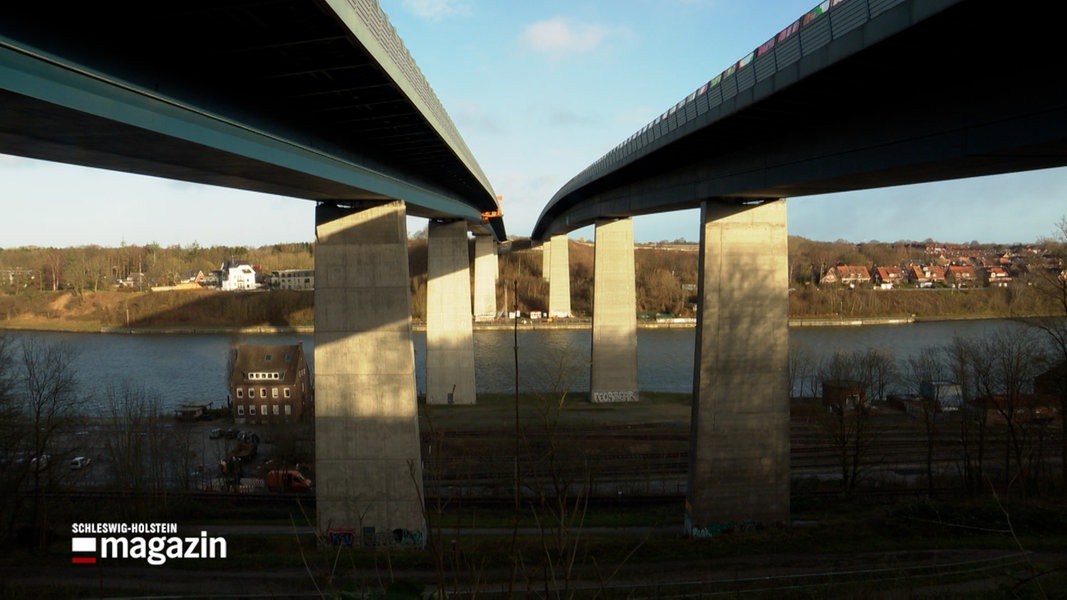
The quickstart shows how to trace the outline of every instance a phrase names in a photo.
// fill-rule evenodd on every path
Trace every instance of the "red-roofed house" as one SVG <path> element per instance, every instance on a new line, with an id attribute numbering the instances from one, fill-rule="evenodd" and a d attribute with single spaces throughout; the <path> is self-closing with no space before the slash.
<path id="1" fill-rule="evenodd" d="M 977 284 L 978 279 L 974 268 L 970 266 L 958 265 L 950 265 L 947 270 L 946 279 L 958 287 Z"/>
<path id="2" fill-rule="evenodd" d="M 875 268 L 875 281 L 880 284 L 883 289 L 888 289 L 905 282 L 904 271 L 900 267 L 894 266 L 883 266 Z"/>
<path id="3" fill-rule="evenodd" d="M 912 265 L 909 269 L 909 274 L 912 282 L 916 284 L 920 287 L 931 287 L 937 284 L 943 284 L 945 281 L 945 273 L 944 268 L 938 265 Z"/>
<path id="4" fill-rule="evenodd" d="M 988 267 L 985 271 L 987 285 L 993 287 L 1006 287 L 1012 279 L 1011 275 L 1005 268 L 999 267 Z"/>
<path id="5" fill-rule="evenodd" d="M 870 283 L 871 279 L 870 274 L 867 268 L 863 266 L 855 266 L 839 265 L 829 270 L 827 274 L 822 278 L 821 283 L 839 283 L 853 285 Z"/>

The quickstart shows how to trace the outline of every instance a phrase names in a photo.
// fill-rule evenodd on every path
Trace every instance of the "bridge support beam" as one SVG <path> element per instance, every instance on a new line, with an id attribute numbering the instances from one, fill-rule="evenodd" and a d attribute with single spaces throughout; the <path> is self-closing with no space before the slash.
<path id="1" fill-rule="evenodd" d="M 693 536 L 706 535 L 718 525 L 751 521 L 767 524 L 788 521 L 790 493 L 789 436 L 787 230 L 785 200 L 773 200 L 758 206 L 703 203 L 700 257 L 700 308 L 697 327 L 688 493 L 685 528 Z"/>
<path id="2" fill-rule="evenodd" d="M 571 317 L 571 309 L 569 259 L 569 241 L 566 234 L 552 235 L 549 262 L 549 305 L 548 309 L 550 317 Z"/>
<path id="3" fill-rule="evenodd" d="M 633 228 L 632 219 L 598 219 L 595 225 L 594 286 L 591 354 L 590 397 L 591 402 L 638 401 L 636 303 Z"/>
<path id="4" fill-rule="evenodd" d="M 395 529 L 404 531 L 404 539 L 422 544 L 426 533 L 422 500 L 422 473 L 411 325 L 410 288 L 404 202 L 399 201 L 346 208 L 323 204 L 316 209 L 315 311 L 315 417 L 317 526 L 322 534 L 331 529 L 351 531 L 364 545 L 390 543 Z"/>
<path id="5" fill-rule="evenodd" d="M 431 404 L 474 404 L 476 400 L 469 250 L 466 221 L 439 222 L 431 220 L 428 229 L 428 267 L 426 343 L 426 403 Z"/>
<path id="6" fill-rule="evenodd" d="M 497 315 L 496 283 L 499 275 L 498 258 L 496 250 L 496 243 L 491 236 L 484 235 L 477 235 L 475 239 L 474 277 L 475 281 L 474 292 L 474 316 L 476 320 L 493 320 Z"/>

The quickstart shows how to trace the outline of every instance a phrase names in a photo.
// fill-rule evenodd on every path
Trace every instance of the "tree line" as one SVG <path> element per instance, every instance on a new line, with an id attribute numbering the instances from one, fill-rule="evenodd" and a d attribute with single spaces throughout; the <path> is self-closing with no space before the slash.
<path id="1" fill-rule="evenodd" d="M 933 318 L 961 315 L 1049 314 L 1049 299 L 1034 293 L 1030 280 L 1063 254 L 1060 240 L 1039 240 L 1040 254 L 1029 252 L 1034 269 L 1007 287 L 955 295 L 887 293 L 881 290 L 857 289 L 844 293 L 839 286 L 819 286 L 817 277 L 836 264 L 883 265 L 929 260 L 928 248 L 940 246 L 932 241 L 881 243 L 819 242 L 791 235 L 789 240 L 790 314 L 795 317 L 841 317 L 914 315 Z M 191 272 L 216 270 L 228 259 L 251 263 L 264 281 L 274 270 L 314 268 L 314 243 L 283 243 L 257 247 L 144 246 L 51 248 L 27 247 L 0 250 L 0 286 L 9 295 L 62 290 L 77 294 L 113 289 L 120 281 L 135 282 L 136 287 L 174 285 Z M 639 313 L 695 317 L 699 258 L 696 244 L 638 245 L 635 250 L 636 303 Z M 497 304 L 500 310 L 546 311 L 549 285 L 542 271 L 542 249 L 527 239 L 514 239 L 500 253 Z M 572 312 L 581 318 L 592 315 L 594 245 L 579 241 L 570 242 Z M 425 319 L 427 268 L 425 237 L 412 237 L 408 249 L 414 319 Z M 954 250 L 972 256 L 996 257 L 1014 252 L 1017 256 L 1029 247 L 1013 248 L 974 242 Z M 5 308 L 7 314 L 26 309 L 21 305 Z"/>
<path id="2" fill-rule="evenodd" d="M 907 412 L 921 424 L 922 439 L 908 438 L 907 443 L 922 451 L 922 484 L 931 496 L 946 488 L 968 495 L 981 495 L 993 491 L 1022 499 L 1055 493 L 1067 493 L 1067 441 L 1063 418 L 1067 405 L 1067 360 L 1062 345 L 1067 336 L 1064 317 L 1029 320 L 1026 326 L 1003 328 L 978 339 L 953 339 L 942 345 L 923 348 L 915 355 L 900 358 L 886 348 L 869 348 L 850 352 L 839 351 L 821 360 L 813 360 L 808 349 L 794 349 L 790 356 L 790 374 L 794 395 L 819 398 L 825 385 L 847 382 L 862 391 L 855 404 L 820 402 L 806 416 L 835 453 L 842 493 L 850 494 L 869 481 L 875 469 L 884 467 L 886 448 L 898 431 L 885 421 L 875 418 L 877 407 L 899 402 L 910 405 Z M 938 398 L 915 394 L 924 382 L 947 384 L 959 391 L 959 406 L 946 408 Z"/>
<path id="3" fill-rule="evenodd" d="M 163 246 L 153 243 L 141 246 L 125 245 L 117 248 L 92 245 L 64 248 L 31 246 L 5 249 L 0 248 L 0 271 L 7 276 L 1 279 L 8 293 L 19 293 L 26 290 L 50 291 L 69 290 L 81 292 L 113 289 L 121 281 L 134 281 L 147 286 L 174 285 L 183 279 L 186 274 L 199 271 L 206 273 L 218 269 L 226 261 L 240 260 L 252 264 L 258 272 L 269 274 L 273 270 L 314 268 L 314 243 L 281 243 L 253 248 L 244 246 L 221 246 L 203 247 L 195 243 L 188 246 Z"/>

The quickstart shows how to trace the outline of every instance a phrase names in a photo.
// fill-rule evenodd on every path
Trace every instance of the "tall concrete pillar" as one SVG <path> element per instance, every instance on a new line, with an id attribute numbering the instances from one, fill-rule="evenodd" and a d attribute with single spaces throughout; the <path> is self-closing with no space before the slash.
<path id="1" fill-rule="evenodd" d="M 551 239 L 549 239 L 542 242 L 542 276 L 545 281 L 550 281 L 551 263 Z"/>
<path id="2" fill-rule="evenodd" d="M 597 402 L 637 401 L 639 397 L 637 370 L 637 336 L 634 249 L 632 219 L 597 219 L 595 226 L 594 284 L 590 387 L 590 401 Z"/>
<path id="3" fill-rule="evenodd" d="M 404 203 L 400 201 L 343 208 L 323 204 L 316 209 L 315 311 L 315 419 L 317 528 L 324 533 L 330 529 L 351 530 L 364 545 L 390 543 L 394 530 L 401 529 L 413 540 L 423 541 L 426 531 L 422 499 L 422 473 L 411 325 L 410 287 Z"/>
<path id="4" fill-rule="evenodd" d="M 753 521 L 762 523 L 789 522 L 790 466 L 788 359 L 788 285 L 786 201 L 776 199 L 757 206 L 704 202 L 702 213 L 699 282 L 700 306 L 697 327 L 686 531 L 696 536 L 706 534 L 709 528 L 719 524 Z"/>
<path id="5" fill-rule="evenodd" d="M 476 399 L 471 297 L 467 226 L 464 221 L 441 222 L 430 221 L 428 231 L 428 267 L 426 345 L 426 400 L 428 404 L 474 404 Z"/>
<path id="6" fill-rule="evenodd" d="M 497 314 L 496 295 L 496 284 L 498 276 L 498 259 L 496 251 L 496 244 L 493 238 L 487 235 L 477 235 L 475 239 L 474 279 L 474 316 L 476 320 L 490 320 L 495 318 Z"/>
<path id="7" fill-rule="evenodd" d="M 552 235 L 551 242 L 549 273 L 549 305 L 548 309 L 550 317 L 571 317 L 570 279 L 569 266 L 569 242 L 566 234 Z"/>

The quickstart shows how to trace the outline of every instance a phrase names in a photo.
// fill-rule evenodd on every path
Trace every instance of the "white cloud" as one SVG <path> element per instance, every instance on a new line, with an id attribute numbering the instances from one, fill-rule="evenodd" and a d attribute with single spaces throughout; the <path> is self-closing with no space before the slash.
<path id="1" fill-rule="evenodd" d="M 596 25 L 588 25 L 576 24 L 563 17 L 558 17 L 552 19 L 536 22 L 526 28 L 520 38 L 526 46 L 536 51 L 557 55 L 589 52 L 603 46 L 610 32 L 608 28 Z"/>
<path id="2" fill-rule="evenodd" d="M 402 4 L 405 9 L 420 18 L 432 20 L 436 20 L 451 16 L 468 14 L 470 9 L 467 0 L 403 0 Z"/>

